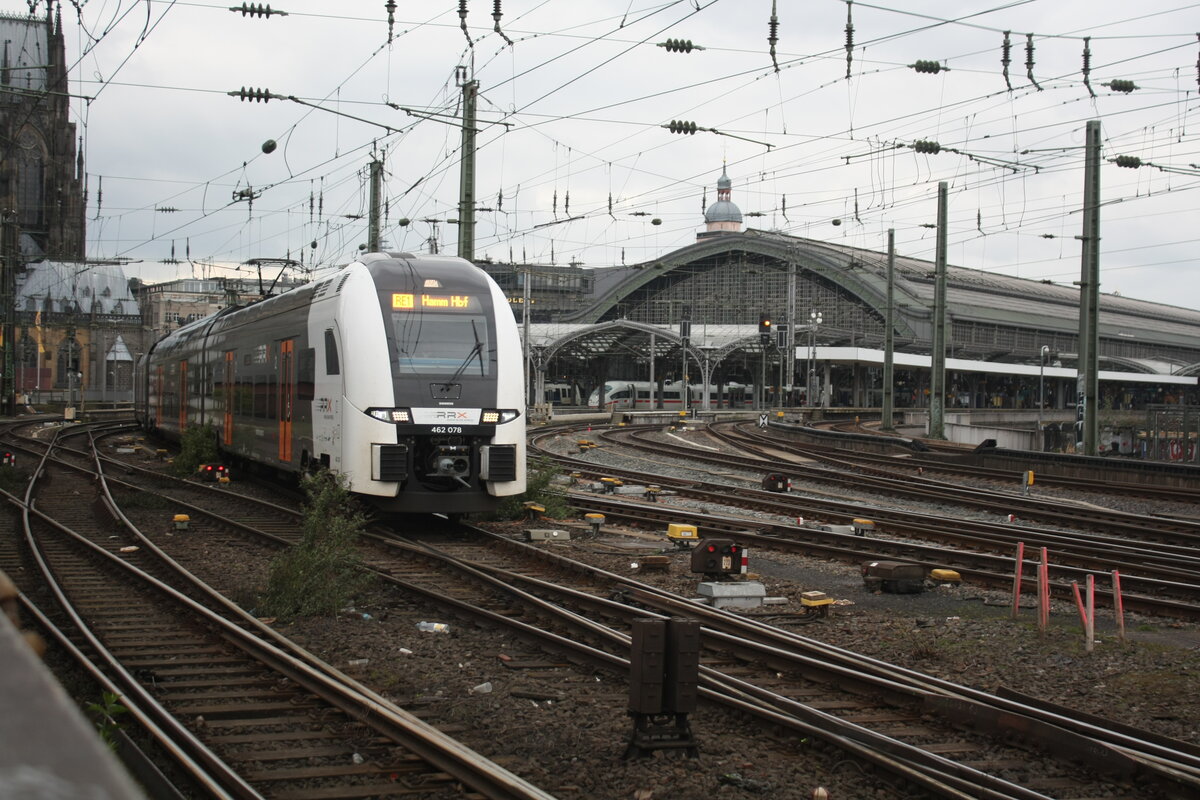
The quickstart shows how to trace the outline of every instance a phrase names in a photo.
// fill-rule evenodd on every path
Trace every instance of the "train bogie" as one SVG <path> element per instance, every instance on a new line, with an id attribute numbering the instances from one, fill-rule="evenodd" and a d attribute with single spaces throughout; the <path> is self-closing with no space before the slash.
<path id="1" fill-rule="evenodd" d="M 492 509 L 502 497 L 525 491 L 525 467 L 522 356 L 514 320 L 494 282 L 471 264 L 460 259 L 372 253 L 328 278 L 244 308 L 227 310 L 176 331 L 156 344 L 140 366 L 137 405 L 142 424 L 175 438 L 194 425 L 212 425 L 222 452 L 288 474 L 324 466 L 343 476 L 350 490 L 386 511 L 457 514 Z"/>

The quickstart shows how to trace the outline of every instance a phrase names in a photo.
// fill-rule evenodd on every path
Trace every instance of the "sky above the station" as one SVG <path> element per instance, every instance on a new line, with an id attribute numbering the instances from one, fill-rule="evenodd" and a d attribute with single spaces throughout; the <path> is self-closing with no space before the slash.
<path id="1" fill-rule="evenodd" d="M 245 274 L 249 258 L 292 258 L 304 264 L 292 272 L 317 277 L 351 259 L 366 240 L 370 160 L 383 162 L 384 242 L 392 250 L 456 252 L 461 138 L 461 82 L 470 76 L 479 82 L 476 255 L 502 261 L 603 266 L 646 262 L 694 240 L 724 167 L 747 226 L 881 251 L 892 228 L 900 255 L 934 259 L 938 183 L 948 183 L 950 264 L 1070 285 L 1080 274 L 1086 121 L 1102 123 L 1101 290 L 1174 305 L 1200 309 L 1200 78 L 1199 3 L 1093 0 L 986 2 L 776 0 L 777 42 L 771 59 L 771 0 L 502 0 L 498 34 L 490 0 L 466 0 L 465 33 L 458 0 L 397 0 L 391 25 L 384 0 L 280 0 L 269 17 L 229 10 L 242 3 L 93 0 L 63 8 L 75 121 L 82 137 L 88 186 L 88 257 L 130 259 L 126 273 L 147 280 Z M 280 96 L 263 103 L 232 96 L 245 87 Z M 27 0 L 0 0 L 0 13 L 28 14 Z M 672 120 L 696 123 L 695 134 L 671 133 Z M 690 39 L 692 52 L 673 52 L 658 44 Z"/>

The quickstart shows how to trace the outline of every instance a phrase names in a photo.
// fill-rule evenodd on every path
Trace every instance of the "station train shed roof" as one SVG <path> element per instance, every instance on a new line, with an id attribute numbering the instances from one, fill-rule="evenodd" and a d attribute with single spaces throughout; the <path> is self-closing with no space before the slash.
<path id="1" fill-rule="evenodd" d="M 646 360 L 653 346 L 655 359 L 679 351 L 681 318 L 690 317 L 690 356 L 718 360 L 737 352 L 761 353 L 757 324 L 761 313 L 772 315 L 777 327 L 788 322 L 788 292 L 794 293 L 796 347 L 821 346 L 817 357 L 872 364 L 872 350 L 882 352 L 887 305 L 888 253 L 752 229 L 744 232 L 702 234 L 695 243 L 639 265 L 594 269 L 594 292 L 585 306 L 554 321 L 527 325 L 529 347 L 536 361 L 545 365 L 550 359 L 631 358 Z M 1078 345 L 1079 288 L 949 265 L 947 269 L 947 354 L 964 362 L 989 364 L 983 370 L 1015 374 L 1008 366 L 1036 364 L 1044 345 L 1072 375 Z M 1111 294 L 1100 295 L 1099 331 L 1101 370 L 1163 376 L 1200 375 L 1200 312 Z M 899 367 L 901 353 L 928 356 L 933 342 L 935 263 L 896 255 L 893 274 L 894 349 Z M 814 330 L 809 323 L 810 309 L 821 309 L 823 320 Z"/>

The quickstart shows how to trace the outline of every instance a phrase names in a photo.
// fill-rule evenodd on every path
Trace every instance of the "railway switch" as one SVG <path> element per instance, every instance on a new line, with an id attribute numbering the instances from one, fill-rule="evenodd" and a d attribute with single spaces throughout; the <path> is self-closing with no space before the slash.
<path id="1" fill-rule="evenodd" d="M 173 525 L 175 530 L 183 531 L 188 529 L 190 521 L 189 515 L 184 514 L 175 514 L 173 518 Z"/>
<path id="2" fill-rule="evenodd" d="M 3 465 L 14 466 L 16 461 L 15 454 L 5 451 L 3 455 L 2 461 Z"/>
<path id="3" fill-rule="evenodd" d="M 602 513 L 585 513 L 585 520 L 590 524 L 593 535 L 598 535 L 605 520 L 605 517 Z"/>

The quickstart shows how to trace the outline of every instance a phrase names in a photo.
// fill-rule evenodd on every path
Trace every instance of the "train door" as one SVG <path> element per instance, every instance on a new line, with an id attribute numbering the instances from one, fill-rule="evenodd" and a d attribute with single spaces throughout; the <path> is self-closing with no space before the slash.
<path id="1" fill-rule="evenodd" d="M 233 420 L 235 392 L 235 351 L 225 351 L 224 356 L 223 394 L 224 398 L 223 417 L 223 430 L 222 441 L 224 445 L 228 446 L 232 445 L 233 431 L 234 427 Z"/>
<path id="2" fill-rule="evenodd" d="M 185 359 L 180 361 L 180 365 L 178 378 L 177 395 L 179 401 L 178 412 L 179 431 L 181 436 L 186 428 L 189 395 L 187 380 L 188 380 L 188 361 Z"/>
<path id="3" fill-rule="evenodd" d="M 294 354 L 294 338 L 280 341 L 279 361 L 278 424 L 279 441 L 278 446 L 278 459 L 286 463 L 292 461 L 292 415 L 296 380 Z"/>

